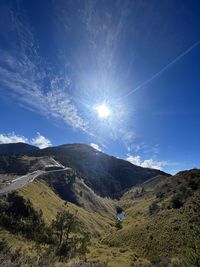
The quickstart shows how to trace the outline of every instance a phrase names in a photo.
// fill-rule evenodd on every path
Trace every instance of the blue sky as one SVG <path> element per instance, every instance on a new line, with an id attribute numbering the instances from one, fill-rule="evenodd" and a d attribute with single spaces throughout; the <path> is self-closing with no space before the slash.
<path id="1" fill-rule="evenodd" d="M 0 143 L 24 141 L 42 147 L 67 143 L 87 143 L 109 154 L 126 159 L 139 166 L 159 168 L 172 173 L 182 170 L 200 166 L 200 90 L 199 86 L 200 82 L 200 1 L 177 1 L 179 0 L 145 1 L 63 1 L 15 1 L 1 0 L 0 6 Z M 102 104 L 109 109 L 109 116 L 103 118 L 97 111 Z"/>

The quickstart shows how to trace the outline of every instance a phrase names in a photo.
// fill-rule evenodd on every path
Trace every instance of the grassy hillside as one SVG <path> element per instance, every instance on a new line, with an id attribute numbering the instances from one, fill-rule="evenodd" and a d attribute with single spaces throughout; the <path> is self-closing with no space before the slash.
<path id="1" fill-rule="evenodd" d="M 182 261 L 187 261 L 190 253 L 195 242 L 199 244 L 200 240 L 197 234 L 199 230 L 200 220 L 200 170 L 190 170 L 192 171 L 180 173 L 173 177 L 163 178 L 165 177 L 156 178 L 156 182 L 153 180 L 131 190 L 124 195 L 119 204 L 125 210 L 126 218 L 123 223 L 123 229 L 115 232 L 105 237 L 103 243 L 112 247 L 121 247 L 123 243 L 136 254 L 135 260 L 140 257 L 148 259 L 154 266 L 158 266 L 159 261 L 164 262 L 170 262 L 172 258 L 179 261 L 180 266 L 184 266 Z M 197 253 L 200 257 L 200 247 L 199 246 Z M 195 266 L 190 261 L 189 266 Z"/>
<path id="2" fill-rule="evenodd" d="M 30 202 L 36 212 L 37 211 L 41 213 L 46 225 L 50 225 L 59 211 L 67 211 L 71 214 L 74 214 L 81 224 L 81 229 L 91 234 L 92 240 L 92 244 L 95 244 L 94 240 L 99 239 L 99 237 L 113 230 L 114 228 L 115 218 L 113 205 L 109 202 L 106 209 L 100 209 L 100 213 L 98 210 L 89 212 L 81 207 L 69 202 L 64 201 L 57 195 L 53 191 L 43 180 L 37 180 L 27 186 L 17 191 L 17 195 Z M 39 266 L 47 266 L 56 260 L 59 261 L 59 258 L 56 259 L 49 251 L 49 246 L 44 244 L 39 244 L 33 240 L 28 239 L 19 233 L 10 232 L 0 227 L 0 248 L 2 240 L 6 241 L 9 248 L 9 252 L 4 252 L 5 256 L 0 253 L 0 261 L 3 256 L 3 262 L 9 266 L 11 257 L 14 259 L 14 266 L 26 266 L 35 266 L 39 258 L 42 262 L 44 261 L 46 265 L 36 265 Z M 74 261 L 79 262 L 79 258 Z M 100 265 L 96 265 L 94 266 L 100 267 Z M 1 203 L 0 208 L 3 207 Z"/>
<path id="3" fill-rule="evenodd" d="M 70 169 L 68 175 L 64 172 L 59 172 L 59 175 L 50 174 L 44 176 L 18 191 L 18 194 L 31 203 L 36 211 L 42 210 L 42 216 L 47 226 L 50 225 L 58 211 L 68 211 L 76 216 L 81 223 L 84 230 L 91 233 L 92 237 L 91 243 L 86 257 L 89 262 L 101 262 L 103 266 L 112 267 L 150 267 L 154 266 L 159 267 L 194 267 L 200 265 L 200 170 L 193 170 L 181 172 L 174 176 L 157 176 L 137 186 L 133 187 L 122 196 L 119 201 L 100 197 L 90 188 L 85 183 L 83 179 L 77 177 L 76 172 Z M 33 261 L 37 256 L 38 250 L 35 241 L 28 240 L 19 234 L 14 234 L 9 232 L 2 228 L 0 234 L 0 238 L 5 238 L 11 246 L 13 251 L 19 249 Z M 76 197 L 77 205 L 60 198 L 58 187 L 65 187 L 69 191 L 65 191 L 66 197 L 68 193 Z M 120 207 L 125 213 L 125 218 L 122 222 L 122 229 L 116 227 L 116 207 Z M 40 246 L 41 253 L 46 251 L 45 246 Z"/>
<path id="4" fill-rule="evenodd" d="M 113 200 L 109 198 L 104 198 L 97 195 L 92 189 L 87 186 L 82 178 L 77 176 L 76 172 L 72 169 L 68 169 L 63 171 L 47 173 L 41 176 L 41 177 L 50 187 L 54 189 L 57 194 L 63 199 L 78 205 L 82 207 L 87 211 L 94 212 L 98 211 L 98 213 L 103 215 L 107 214 L 114 215 L 116 213 L 115 209 L 115 205 Z"/>
<path id="5" fill-rule="evenodd" d="M 37 180 L 30 185 L 23 188 L 18 191 L 20 195 L 24 197 L 25 199 L 29 199 L 33 205 L 37 210 L 41 209 L 43 213 L 43 216 L 46 222 L 49 223 L 54 219 L 57 212 L 63 210 L 67 210 L 71 213 L 76 214 L 76 215 L 84 225 L 88 231 L 96 236 L 100 235 L 103 231 L 109 231 L 109 230 L 113 224 L 114 216 L 114 212 L 111 206 L 110 212 L 106 211 L 99 213 L 97 208 L 96 212 L 92 211 L 90 212 L 81 207 L 69 202 L 64 201 L 49 188 L 47 184 L 43 181 L 37 181 Z"/>

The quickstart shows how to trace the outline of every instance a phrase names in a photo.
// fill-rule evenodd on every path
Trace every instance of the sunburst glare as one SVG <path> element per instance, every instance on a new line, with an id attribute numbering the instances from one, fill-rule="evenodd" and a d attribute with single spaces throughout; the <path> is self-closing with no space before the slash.
<path id="1" fill-rule="evenodd" d="M 110 109 L 107 105 L 103 103 L 103 104 L 96 106 L 95 109 L 99 118 L 103 119 L 107 119 L 111 114 L 111 110 Z"/>

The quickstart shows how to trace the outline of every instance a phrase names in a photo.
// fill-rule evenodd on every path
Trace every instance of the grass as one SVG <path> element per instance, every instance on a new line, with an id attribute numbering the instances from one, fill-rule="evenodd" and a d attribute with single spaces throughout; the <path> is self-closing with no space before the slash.
<path id="1" fill-rule="evenodd" d="M 74 213 L 92 235 L 92 242 L 90 246 L 90 250 L 87 256 L 88 261 L 99 261 L 110 267 L 119 267 L 142 266 L 159 266 L 150 263 L 159 259 L 170 260 L 170 265 L 165 266 L 184 266 L 183 262 L 185 254 L 188 250 L 194 227 L 200 224 L 200 189 L 193 183 L 191 183 L 191 177 L 196 177 L 195 171 L 188 174 L 180 174 L 174 177 L 163 178 L 159 177 L 129 190 L 119 201 L 112 202 L 108 199 L 101 198 L 96 195 L 84 184 L 80 181 L 76 185 L 77 197 L 80 190 L 83 190 L 85 199 L 81 193 L 80 202 L 83 201 L 83 205 L 93 201 L 91 205 L 84 208 L 62 200 L 43 180 L 36 180 L 31 184 L 19 190 L 18 193 L 32 202 L 34 208 L 42 210 L 44 219 L 46 223 L 50 223 L 58 211 L 67 210 L 71 213 Z M 22 246 L 23 249 L 34 250 L 34 244 L 24 240 L 20 237 L 12 235 L 5 231 L 0 236 L 5 237 L 14 248 Z M 123 227 L 120 231 L 114 227 L 115 222 L 114 211 L 115 204 L 122 207 L 125 212 L 125 219 L 122 223 Z M 186 192 L 183 205 L 176 209 L 171 207 L 171 202 L 174 195 L 183 191 Z M 149 206 L 156 201 L 159 208 L 152 216 L 149 212 Z M 160 198 L 156 197 L 159 191 L 164 192 L 164 197 Z M 189 190 L 191 185 L 196 188 L 193 191 Z M 96 206 L 97 210 L 93 211 Z"/>
<path id="2" fill-rule="evenodd" d="M 184 205 L 178 209 L 174 209 L 170 207 L 170 202 L 173 196 L 179 192 L 180 182 L 176 182 L 176 178 L 172 177 L 173 178 L 168 177 L 167 182 L 172 189 L 164 199 L 156 199 L 157 188 L 161 189 L 163 185 L 163 179 L 160 185 L 158 180 L 154 186 L 151 181 L 150 186 L 146 185 L 145 188 L 145 193 L 140 195 L 139 197 L 133 197 L 136 190 L 141 191 L 141 187 L 134 188 L 125 194 L 119 202 L 119 205 L 125 209 L 126 218 L 123 224 L 123 229 L 114 232 L 104 237 L 103 243 L 111 247 L 120 247 L 125 244 L 125 246 L 131 249 L 139 258 L 144 257 L 151 261 L 161 258 L 177 258 L 181 261 L 184 257 L 184 253 L 189 245 L 189 241 L 192 234 L 194 225 L 199 225 L 200 221 L 200 211 L 199 207 L 200 193 L 199 189 L 195 191 L 185 199 Z M 149 205 L 156 200 L 158 203 L 159 211 L 152 215 L 149 214 Z M 189 186 L 186 182 L 191 180 L 187 177 L 181 180 L 181 184 L 188 190 Z"/>
<path id="3" fill-rule="evenodd" d="M 34 207 L 34 208 L 42 210 L 43 216 L 46 223 L 50 223 L 55 217 L 58 211 L 67 210 L 71 213 L 76 214 L 77 218 L 81 221 L 86 229 L 94 236 L 98 236 L 105 232 L 111 230 L 113 223 L 113 215 L 102 215 L 97 212 L 90 212 L 80 207 L 69 202 L 63 200 L 51 190 L 47 184 L 43 181 L 35 180 L 33 183 L 19 190 L 18 189 L 19 194 L 25 198 L 30 200 Z"/>
<path id="4" fill-rule="evenodd" d="M 92 236 L 92 247 L 96 242 L 96 238 L 102 235 L 114 230 L 113 214 L 105 216 L 106 214 L 102 215 L 97 212 L 90 212 L 80 207 L 69 202 L 64 201 L 57 195 L 53 191 L 44 181 L 40 180 L 35 180 L 34 182 L 18 190 L 18 194 L 22 196 L 26 199 L 29 199 L 36 210 L 42 210 L 43 217 L 46 223 L 50 224 L 55 217 L 58 211 L 67 210 L 71 213 L 76 214 L 77 218 L 83 225 L 86 231 L 89 231 Z M 33 259 L 40 253 L 45 252 L 45 246 L 41 245 L 38 252 L 38 244 L 32 241 L 29 241 L 19 235 L 14 235 L 3 229 L 0 229 L 0 238 L 7 241 L 12 253 L 16 253 L 16 251 L 20 250 L 21 256 L 27 259 L 31 258 Z"/>

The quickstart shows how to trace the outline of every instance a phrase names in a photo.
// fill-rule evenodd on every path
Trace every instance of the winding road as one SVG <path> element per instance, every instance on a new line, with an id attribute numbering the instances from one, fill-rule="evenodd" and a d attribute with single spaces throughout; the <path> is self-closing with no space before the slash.
<path id="1" fill-rule="evenodd" d="M 4 187 L 0 189 L 0 194 L 5 194 L 16 190 L 23 187 L 28 184 L 32 182 L 38 177 L 43 174 L 50 173 L 59 172 L 69 170 L 71 170 L 71 168 L 67 167 L 62 169 L 56 170 L 51 170 L 47 171 L 41 170 L 37 170 L 31 173 L 29 173 L 23 176 L 17 178 L 9 182 L 9 184 Z"/>

